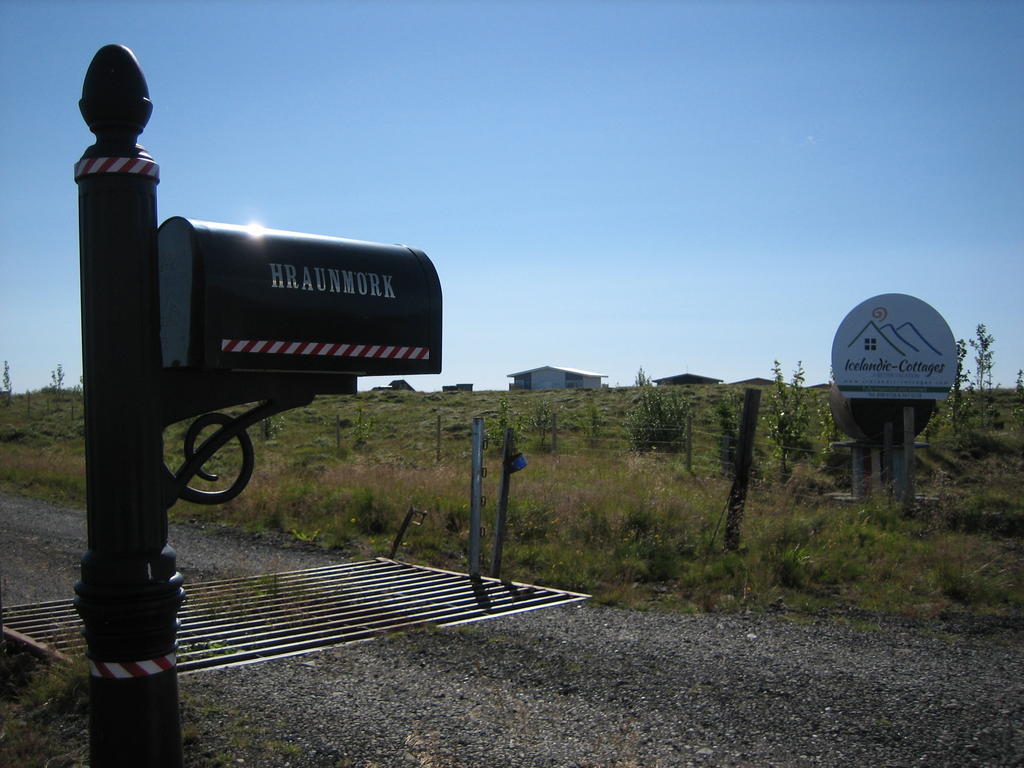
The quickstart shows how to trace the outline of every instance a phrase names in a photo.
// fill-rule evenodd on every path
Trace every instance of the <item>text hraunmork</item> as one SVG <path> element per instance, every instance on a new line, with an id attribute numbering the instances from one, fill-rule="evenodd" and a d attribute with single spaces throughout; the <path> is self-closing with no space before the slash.
<path id="1" fill-rule="evenodd" d="M 271 288 L 278 288 L 369 296 L 394 299 L 396 295 L 392 283 L 393 276 L 389 274 L 382 274 L 323 267 L 297 267 L 291 264 L 270 263 L 271 281 Z"/>

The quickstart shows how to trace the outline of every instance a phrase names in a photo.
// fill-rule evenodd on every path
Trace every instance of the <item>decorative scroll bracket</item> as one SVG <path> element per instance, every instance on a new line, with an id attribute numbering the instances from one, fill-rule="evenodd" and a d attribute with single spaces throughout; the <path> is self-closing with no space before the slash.
<path id="1" fill-rule="evenodd" d="M 260 421 L 287 410 L 309 404 L 316 394 L 353 394 L 356 390 L 356 376 L 332 374 L 284 375 L 271 372 L 212 372 L 179 368 L 163 370 L 161 406 L 164 426 L 196 416 L 186 433 L 183 447 L 184 463 L 174 472 L 165 466 L 165 509 L 169 509 L 178 499 L 208 505 L 227 502 L 241 493 L 249 482 L 255 464 L 253 444 L 246 430 Z M 202 468 L 217 452 L 233 439 L 237 439 L 242 452 L 242 467 L 230 487 L 217 491 L 203 491 L 188 485 L 194 476 L 213 482 L 219 477 Z M 261 403 L 237 417 L 214 412 L 221 408 L 257 401 Z M 221 426 L 197 447 L 196 442 L 203 430 L 215 425 Z"/>

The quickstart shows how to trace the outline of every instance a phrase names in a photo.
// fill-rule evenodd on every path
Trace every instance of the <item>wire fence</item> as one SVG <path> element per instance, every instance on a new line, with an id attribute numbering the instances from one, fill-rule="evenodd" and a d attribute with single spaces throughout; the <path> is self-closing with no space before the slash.
<path id="1" fill-rule="evenodd" d="M 327 462 L 359 458 L 366 461 L 399 459 L 410 466 L 469 462 L 471 420 L 464 403 L 448 408 L 443 397 L 419 392 L 414 399 L 326 399 L 324 404 L 281 414 L 251 429 L 252 439 L 268 441 L 288 432 L 301 434 L 303 445 Z M 532 457 L 571 457 L 616 462 L 639 456 L 649 464 L 662 465 L 697 476 L 730 478 L 734 469 L 737 433 L 726 430 L 718 411 L 708 402 L 691 403 L 685 423 L 658 426 L 658 439 L 648 440 L 641 451 L 629 427 L 627 413 L 596 416 L 580 408 L 568 412 L 553 407 L 545 419 L 535 420 L 529 413 L 491 409 L 482 412 L 488 437 L 485 453 L 491 458 L 501 454 L 500 436 L 507 425 L 516 428 L 516 449 Z M 811 409 L 805 439 L 794 445 L 770 439 L 768 407 L 763 404 L 754 439 L 751 495 L 756 498 L 775 486 L 789 483 L 793 494 L 799 494 L 798 486 L 790 482 L 791 475 L 822 470 L 831 481 L 831 492 L 850 491 L 853 480 L 852 452 L 834 444 L 844 438 L 832 420 Z M 84 408 L 80 389 L 16 394 L 8 407 L 22 411 L 32 419 L 60 420 L 80 434 Z M 946 431 L 928 442 L 930 448 L 944 453 L 958 449 L 957 439 Z M 170 428 L 164 439 L 170 450 L 186 424 Z M 803 493 L 803 500 L 810 501 L 821 495 Z"/>

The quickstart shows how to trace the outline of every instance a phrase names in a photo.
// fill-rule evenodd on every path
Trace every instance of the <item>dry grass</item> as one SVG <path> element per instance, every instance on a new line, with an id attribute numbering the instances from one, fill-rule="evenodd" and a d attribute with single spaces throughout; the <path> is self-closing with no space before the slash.
<path id="1" fill-rule="evenodd" d="M 762 441 L 756 447 L 756 476 L 748 502 L 740 552 L 722 551 L 722 516 L 730 482 L 719 467 L 714 403 L 721 391 L 711 388 L 695 391 L 694 455 L 630 452 L 622 424 L 637 392 L 628 388 L 596 392 L 366 393 L 352 397 L 329 397 L 275 418 L 270 430 L 252 429 L 258 468 L 246 492 L 228 504 L 207 508 L 179 502 L 170 512 L 175 520 L 217 520 L 249 529 L 274 529 L 361 557 L 387 553 L 408 506 L 428 511 L 424 524 L 407 531 L 399 557 L 440 567 L 465 569 L 469 519 L 469 420 L 482 414 L 492 426 L 502 417 L 520 425 L 519 442 L 530 464 L 513 478 L 503 576 L 594 593 L 603 602 L 681 610 L 718 610 L 777 602 L 808 608 L 837 603 L 927 615 L 952 607 L 1016 612 L 1022 604 L 1020 541 L 1024 531 L 1022 436 L 1008 429 L 952 444 L 939 429 L 933 439 L 938 447 L 921 455 L 920 489 L 939 499 L 908 516 L 886 502 L 839 504 L 829 497 L 849 483 L 845 456 L 826 461 L 812 448 L 783 483 L 770 445 Z M 0 484 L 2 488 L 67 503 L 84 503 L 81 425 L 71 418 L 71 401 L 48 407 L 44 393 L 35 395 L 31 419 L 19 402 L 0 411 Z M 484 527 L 490 530 L 497 496 L 498 445 L 488 448 Z M 551 452 L 551 438 L 531 430 L 530 415 L 542 406 L 559 414 L 558 454 Z M 207 466 L 231 479 L 238 447 L 231 446 Z M 174 425 L 165 435 L 168 463 L 176 464 L 185 425 Z"/>

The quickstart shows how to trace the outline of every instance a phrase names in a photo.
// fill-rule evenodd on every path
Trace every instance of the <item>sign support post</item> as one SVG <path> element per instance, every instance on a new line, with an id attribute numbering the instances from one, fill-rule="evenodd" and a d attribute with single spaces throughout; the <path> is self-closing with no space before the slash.
<path id="1" fill-rule="evenodd" d="M 905 406 L 903 418 L 904 473 L 902 495 L 904 511 L 908 513 L 912 512 L 916 498 L 915 481 L 915 439 L 916 431 L 914 425 L 914 408 Z"/>

